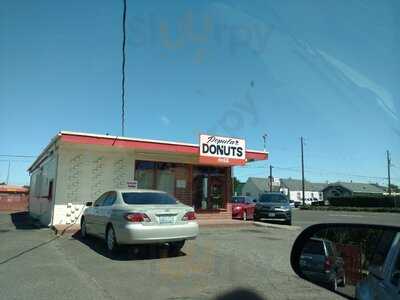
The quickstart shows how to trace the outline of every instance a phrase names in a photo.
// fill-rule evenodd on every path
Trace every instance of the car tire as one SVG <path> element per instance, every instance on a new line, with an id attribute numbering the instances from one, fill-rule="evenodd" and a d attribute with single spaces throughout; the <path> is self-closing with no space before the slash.
<path id="1" fill-rule="evenodd" d="M 345 287 L 346 285 L 346 277 L 344 274 L 343 277 L 341 279 L 340 285 L 338 286 L 342 287 Z"/>
<path id="2" fill-rule="evenodd" d="M 106 246 L 109 253 L 114 253 L 118 248 L 118 246 L 115 231 L 112 225 L 108 225 L 106 231 Z"/>
<path id="3" fill-rule="evenodd" d="M 82 218 L 80 224 L 80 232 L 81 236 L 83 239 L 87 238 L 87 230 L 85 218 Z"/>
<path id="4" fill-rule="evenodd" d="M 337 278 L 335 278 L 329 285 L 329 289 L 333 291 L 337 291 L 338 285 Z"/>
<path id="5" fill-rule="evenodd" d="M 242 216 L 243 221 L 247 221 L 248 220 L 247 211 L 244 211 L 243 214 L 243 218 Z"/>
<path id="6" fill-rule="evenodd" d="M 168 248 L 169 255 L 174 256 L 175 256 L 179 255 L 181 250 L 183 247 L 185 243 L 185 240 L 181 241 L 175 242 L 171 242 L 169 245 L 169 250 Z"/>

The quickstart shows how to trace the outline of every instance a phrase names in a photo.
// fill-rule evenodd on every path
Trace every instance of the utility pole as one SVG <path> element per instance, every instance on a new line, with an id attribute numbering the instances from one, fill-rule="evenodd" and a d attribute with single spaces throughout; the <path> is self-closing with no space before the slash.
<path id="1" fill-rule="evenodd" d="M 262 137 L 263 139 L 263 147 L 265 153 L 266 151 L 266 140 L 268 136 L 266 132 Z M 269 190 L 268 189 L 268 179 L 266 182 L 266 189 L 265 191 Z M 271 173 L 271 170 L 270 171 Z"/>
<path id="2" fill-rule="evenodd" d="M 387 164 L 388 180 L 388 194 L 391 195 L 391 162 L 390 153 L 388 149 L 386 153 L 387 155 Z"/>
<path id="3" fill-rule="evenodd" d="M 270 165 L 270 173 L 269 178 L 270 192 L 272 192 L 272 183 L 273 179 L 272 181 L 273 176 L 272 178 L 272 171 L 273 167 L 274 166 Z"/>
<path id="4" fill-rule="evenodd" d="M 122 104 L 121 111 L 121 135 L 124 136 L 125 134 L 125 77 L 126 49 L 126 23 L 127 5 L 127 1 L 123 0 L 123 4 L 122 25 L 122 36 L 123 34 L 122 41 L 122 66 L 121 74 L 122 72 L 121 89 L 121 100 Z"/>
<path id="5" fill-rule="evenodd" d="M 301 160 L 302 178 L 302 197 L 303 207 L 305 204 L 305 188 L 304 171 L 304 152 L 303 150 L 304 146 L 303 147 L 304 142 L 303 141 L 303 137 L 301 137 Z"/>
<path id="6" fill-rule="evenodd" d="M 11 160 L 9 160 L 8 163 L 8 167 L 7 176 L 6 183 L 8 186 L 9 182 L 10 172 Z"/>

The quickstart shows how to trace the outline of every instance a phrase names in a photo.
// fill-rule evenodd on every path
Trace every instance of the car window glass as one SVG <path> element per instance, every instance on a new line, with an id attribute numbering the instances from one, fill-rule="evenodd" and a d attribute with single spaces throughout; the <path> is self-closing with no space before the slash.
<path id="1" fill-rule="evenodd" d="M 396 233 L 392 231 L 387 231 L 385 232 L 384 232 L 378 244 L 370 264 L 370 271 L 375 275 L 379 277 L 383 276 L 383 272 L 385 260 L 392 244 Z"/>
<path id="2" fill-rule="evenodd" d="M 234 197 L 233 200 L 234 203 L 245 203 L 246 199 L 245 201 L 245 197 Z"/>
<path id="3" fill-rule="evenodd" d="M 176 204 L 177 202 L 175 198 L 165 193 L 143 192 L 124 192 L 126 193 L 122 193 L 122 197 L 123 201 L 127 204 L 134 205 L 144 205 L 165 204 Z"/>
<path id="4" fill-rule="evenodd" d="M 332 256 L 334 255 L 331 243 L 327 242 L 325 243 L 328 255 L 328 256 Z"/>
<path id="5" fill-rule="evenodd" d="M 284 202 L 288 202 L 287 198 L 282 194 L 262 194 L 259 200 L 261 202 L 281 203 Z"/>
<path id="6" fill-rule="evenodd" d="M 94 204 L 94 207 L 97 207 L 102 206 L 104 201 L 108 194 L 109 193 L 106 193 L 104 194 L 97 199 Z"/>
<path id="7" fill-rule="evenodd" d="M 395 263 L 392 273 L 393 276 L 396 272 L 400 272 L 400 252 L 399 252 L 396 259 Z M 395 285 L 399 285 L 400 287 L 400 283 L 397 278 L 391 277 L 391 282 Z"/>
<path id="8" fill-rule="evenodd" d="M 323 242 L 322 241 L 310 240 L 306 245 L 303 250 L 303 254 L 321 255 L 325 255 L 325 251 L 324 249 Z"/>
<path id="9" fill-rule="evenodd" d="M 116 199 L 116 193 L 114 192 L 110 192 L 105 199 L 102 205 L 103 206 L 112 206 L 114 203 Z"/>

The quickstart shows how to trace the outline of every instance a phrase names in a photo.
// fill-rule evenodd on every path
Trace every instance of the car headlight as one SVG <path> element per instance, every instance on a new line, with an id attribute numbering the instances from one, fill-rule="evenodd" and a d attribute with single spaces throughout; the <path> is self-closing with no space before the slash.
<path id="1" fill-rule="evenodd" d="M 280 208 L 276 208 L 275 210 L 280 211 L 285 211 L 285 212 L 290 210 L 290 208 L 288 207 L 278 207 Z"/>

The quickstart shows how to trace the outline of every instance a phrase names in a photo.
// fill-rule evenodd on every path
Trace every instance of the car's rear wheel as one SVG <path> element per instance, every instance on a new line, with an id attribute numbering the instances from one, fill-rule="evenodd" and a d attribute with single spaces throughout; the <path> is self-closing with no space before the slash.
<path id="1" fill-rule="evenodd" d="M 341 287 L 345 287 L 346 285 L 346 278 L 345 273 L 341 279 L 340 286 Z"/>
<path id="2" fill-rule="evenodd" d="M 81 235 L 82 238 L 86 238 L 87 236 L 87 231 L 85 218 L 82 218 L 81 221 L 81 227 L 80 231 Z"/>
<path id="3" fill-rule="evenodd" d="M 247 218 L 247 212 L 245 211 L 243 211 L 243 221 L 247 221 L 248 216 Z"/>
<path id="4" fill-rule="evenodd" d="M 330 284 L 329 289 L 333 291 L 337 291 L 338 285 L 337 279 L 335 278 Z"/>
<path id="5" fill-rule="evenodd" d="M 112 225 L 110 225 L 107 227 L 106 234 L 106 243 L 107 249 L 110 253 L 115 252 L 118 247 L 117 241 L 116 239 L 116 235 Z"/>
<path id="6" fill-rule="evenodd" d="M 182 241 L 174 242 L 169 243 L 169 254 L 173 256 L 178 256 L 185 243 L 185 240 Z"/>

